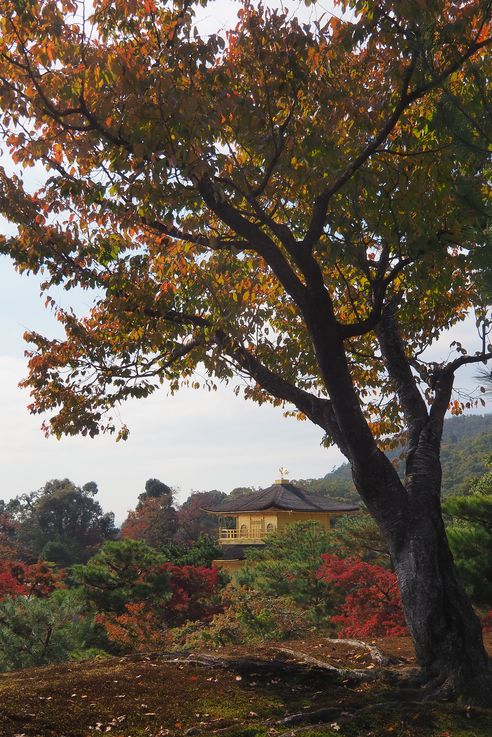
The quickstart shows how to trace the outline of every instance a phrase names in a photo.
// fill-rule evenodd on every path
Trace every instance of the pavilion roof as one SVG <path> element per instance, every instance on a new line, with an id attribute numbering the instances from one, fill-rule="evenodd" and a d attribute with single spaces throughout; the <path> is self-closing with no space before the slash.
<path id="1" fill-rule="evenodd" d="M 204 507 L 204 511 L 219 514 L 232 514 L 242 512 L 256 512 L 271 509 L 275 509 L 287 511 L 312 512 L 348 512 L 357 510 L 359 506 L 335 502 L 320 494 L 307 491 L 288 482 L 282 481 L 262 490 L 231 499 L 227 499 L 220 504 L 209 507 Z"/>

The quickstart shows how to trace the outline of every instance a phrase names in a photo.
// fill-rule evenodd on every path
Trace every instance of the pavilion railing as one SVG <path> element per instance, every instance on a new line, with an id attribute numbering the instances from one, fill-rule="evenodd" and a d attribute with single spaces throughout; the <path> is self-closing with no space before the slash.
<path id="1" fill-rule="evenodd" d="M 223 528 L 219 528 L 219 539 L 223 541 L 232 541 L 248 539 L 252 540 L 253 539 L 257 540 L 259 539 L 263 539 L 267 534 L 263 528 L 256 530 L 252 531 L 252 530 L 243 531 L 235 529 Z"/>

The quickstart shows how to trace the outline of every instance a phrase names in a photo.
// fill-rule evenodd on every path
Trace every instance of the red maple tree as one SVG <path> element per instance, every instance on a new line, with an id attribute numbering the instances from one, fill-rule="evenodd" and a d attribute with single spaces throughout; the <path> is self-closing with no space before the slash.
<path id="1" fill-rule="evenodd" d="M 339 591 L 342 601 L 337 613 L 331 616 L 330 620 L 340 626 L 339 633 L 341 637 L 355 637 L 398 636 L 407 634 L 405 621 L 395 574 L 387 569 L 355 559 L 343 559 L 331 554 L 323 554 L 323 563 L 319 570 L 318 575 L 322 580 L 329 583 Z"/>
<path id="2" fill-rule="evenodd" d="M 53 568 L 42 561 L 32 564 L 26 564 L 17 560 L 6 560 L 0 562 L 0 601 L 9 596 L 43 597 L 47 596 L 54 590 L 63 586 L 64 572 Z"/>
<path id="3" fill-rule="evenodd" d="M 126 648 L 139 651 L 162 646 L 165 641 L 168 628 L 178 626 L 190 620 L 207 620 L 223 609 L 218 594 L 219 586 L 218 569 L 194 566 L 177 566 L 169 561 L 146 569 L 136 583 L 135 598 L 126 602 L 123 612 L 100 612 L 95 621 L 103 625 L 110 640 Z M 162 580 L 163 574 L 167 579 L 168 591 L 165 597 L 160 589 L 154 596 L 148 594 L 148 588 L 143 589 L 146 593 L 144 600 L 138 598 L 137 591 L 143 591 L 137 586 L 144 581 Z"/>

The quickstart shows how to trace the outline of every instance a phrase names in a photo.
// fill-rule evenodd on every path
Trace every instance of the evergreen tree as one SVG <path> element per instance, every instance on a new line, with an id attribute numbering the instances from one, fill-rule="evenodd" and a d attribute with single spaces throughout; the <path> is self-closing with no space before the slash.
<path id="1" fill-rule="evenodd" d="M 274 596 L 287 597 L 307 610 L 313 621 L 318 622 L 332 610 L 331 586 L 319 578 L 318 571 L 322 563 L 322 555 L 332 550 L 333 543 L 331 533 L 327 533 L 319 523 L 311 521 L 293 523 L 283 530 L 278 530 L 266 538 L 265 545 L 248 553 L 248 558 L 254 565 L 246 568 L 238 577 L 239 582 Z"/>
<path id="2" fill-rule="evenodd" d="M 83 588 L 87 599 L 93 603 L 99 611 L 107 611 L 122 614 L 125 610 L 125 604 L 130 601 L 144 601 L 150 598 L 156 599 L 160 597 L 164 600 L 169 597 L 169 576 L 164 572 L 158 572 L 154 575 L 146 575 L 166 562 L 165 557 L 141 541 L 125 540 L 107 542 L 87 564 L 74 567 L 74 576 Z"/>
<path id="3" fill-rule="evenodd" d="M 95 482 L 90 482 L 80 487 L 68 479 L 60 480 L 56 479 L 48 482 L 38 491 L 18 496 L 6 504 L 5 510 L 18 525 L 16 536 L 19 546 L 28 550 L 32 558 L 36 559 L 40 556 L 48 560 L 65 565 L 86 561 L 97 549 L 102 542 L 115 536 L 116 532 L 113 513 L 104 513 L 96 497 L 98 490 Z"/>
<path id="4" fill-rule="evenodd" d="M 85 602 L 80 592 L 71 590 L 59 590 L 52 593 L 48 598 L 8 597 L 0 603 L 0 671 L 12 670 L 68 660 L 72 656 L 87 653 L 94 626 L 91 616 L 85 616 Z"/>
<path id="5" fill-rule="evenodd" d="M 448 539 L 454 556 L 455 562 L 469 596 L 477 606 L 492 607 L 492 470 L 473 483 L 467 496 L 450 497 L 444 504 L 444 512 L 453 520 L 447 528 Z"/>

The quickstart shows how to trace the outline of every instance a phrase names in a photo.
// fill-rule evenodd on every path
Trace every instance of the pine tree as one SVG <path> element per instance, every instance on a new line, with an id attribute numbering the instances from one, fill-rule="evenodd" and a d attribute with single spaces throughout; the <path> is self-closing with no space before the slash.
<path id="1" fill-rule="evenodd" d="M 492 606 L 492 469 L 473 483 L 469 495 L 451 497 L 444 504 L 444 512 L 451 517 L 452 522 L 447 528 L 448 539 L 454 556 L 455 562 L 469 596 L 476 605 L 486 607 Z"/>

